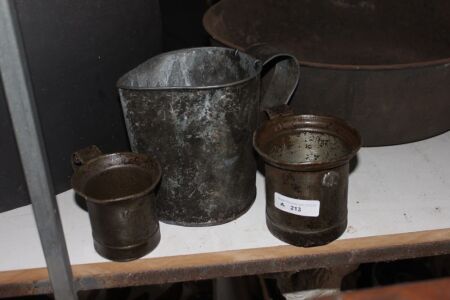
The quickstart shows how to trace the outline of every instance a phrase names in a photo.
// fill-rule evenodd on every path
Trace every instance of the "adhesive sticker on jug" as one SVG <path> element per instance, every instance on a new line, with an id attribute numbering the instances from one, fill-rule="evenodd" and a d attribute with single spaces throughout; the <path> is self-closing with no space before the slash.
<path id="1" fill-rule="evenodd" d="M 301 216 L 314 217 L 318 217 L 320 209 L 320 201 L 316 200 L 304 200 L 293 198 L 291 198 L 275 192 L 274 195 L 274 199 L 275 207 L 285 212 Z"/>

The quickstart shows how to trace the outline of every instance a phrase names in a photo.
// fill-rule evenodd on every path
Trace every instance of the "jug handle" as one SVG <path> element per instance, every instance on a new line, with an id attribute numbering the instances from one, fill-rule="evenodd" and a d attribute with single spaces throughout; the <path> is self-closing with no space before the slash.
<path id="1" fill-rule="evenodd" d="M 266 72 L 268 67 L 269 69 L 274 68 L 274 73 L 270 80 L 264 93 L 261 97 L 260 106 L 261 110 L 263 110 L 284 104 L 288 104 L 299 83 L 300 73 L 300 68 L 297 59 L 292 55 L 288 53 L 284 53 L 264 43 L 259 43 L 251 46 L 245 50 L 246 53 L 262 61 L 263 71 Z"/>
<path id="2" fill-rule="evenodd" d="M 95 145 L 92 145 L 77 151 L 72 154 L 72 158 L 71 161 L 73 170 L 75 171 L 80 167 L 89 161 L 93 159 L 102 155 L 103 155 L 102 151 Z"/>

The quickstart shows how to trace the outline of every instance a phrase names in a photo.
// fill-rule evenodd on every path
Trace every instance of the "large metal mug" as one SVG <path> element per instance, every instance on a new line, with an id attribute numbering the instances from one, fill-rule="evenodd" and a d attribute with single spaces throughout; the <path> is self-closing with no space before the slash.
<path id="1" fill-rule="evenodd" d="M 336 117 L 312 115 L 294 115 L 293 111 L 285 105 L 268 111 L 270 120 L 256 130 L 254 136 L 254 147 L 265 163 L 266 201 L 266 223 L 272 234 L 281 240 L 296 246 L 309 247 L 323 245 L 335 240 L 345 231 L 347 224 L 347 199 L 349 168 L 349 161 L 355 156 L 361 145 L 361 139 L 359 133 L 344 121 Z"/>
<path id="2" fill-rule="evenodd" d="M 263 45 L 256 45 L 244 53 L 236 50 L 218 47 L 191 48 L 166 53 L 153 57 L 121 77 L 117 84 L 132 150 L 141 153 L 148 153 L 158 158 L 162 165 L 164 176 L 158 196 L 157 203 L 160 220 L 169 223 L 190 226 L 203 226 L 219 224 L 233 220 L 247 211 L 254 201 L 256 193 L 255 180 L 256 162 L 252 145 L 252 133 L 256 129 L 260 108 L 288 102 L 297 85 L 299 77 L 299 65 L 292 55 L 280 53 Z M 261 74 L 266 64 L 273 70 L 260 99 Z"/>

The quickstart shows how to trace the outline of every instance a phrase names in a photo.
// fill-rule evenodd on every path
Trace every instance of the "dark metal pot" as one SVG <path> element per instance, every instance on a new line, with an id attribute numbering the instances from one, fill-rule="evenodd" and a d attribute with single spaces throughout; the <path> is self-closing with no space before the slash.
<path id="1" fill-rule="evenodd" d="M 255 132 L 253 141 L 255 149 L 265 162 L 266 200 L 266 223 L 272 234 L 281 240 L 293 245 L 307 247 L 323 245 L 335 240 L 345 231 L 347 224 L 347 197 L 349 166 L 349 162 L 355 155 L 361 145 L 361 140 L 358 132 L 349 126 L 342 120 L 332 117 L 309 115 L 295 115 L 291 112 L 276 113 L 272 112 L 269 117 L 272 118 Z"/>
<path id="2" fill-rule="evenodd" d="M 160 233 L 155 204 L 155 190 L 161 178 L 161 168 L 157 161 L 146 155 L 126 152 L 122 153 L 104 154 L 95 146 L 91 146 L 73 154 L 73 164 L 75 172 L 72 178 L 72 185 L 75 192 L 86 200 L 91 223 L 95 249 L 101 255 L 106 258 L 117 261 L 128 261 L 144 256 L 155 248 L 160 240 Z"/>
<path id="3" fill-rule="evenodd" d="M 274 75 L 262 98 L 262 106 L 271 106 L 275 103 L 287 103 L 298 82 L 299 71 L 296 59 L 287 54 L 278 54 L 262 45 L 253 48 L 248 51 L 263 59 L 264 63 L 245 53 L 227 48 L 210 47 L 185 49 L 161 54 L 145 62 L 119 79 L 118 86 L 130 141 L 133 151 L 141 153 L 149 153 L 157 157 L 163 166 L 164 177 L 162 181 L 157 203 L 160 219 L 165 222 L 190 226 L 202 226 L 220 224 L 233 220 L 245 212 L 252 204 L 256 194 L 255 181 L 256 165 L 252 145 L 252 134 L 256 127 L 260 104 L 260 74 L 265 63 L 274 64 Z"/>
<path id="4" fill-rule="evenodd" d="M 242 50 L 254 43 L 266 43 L 281 50 L 295 54 L 302 68 L 301 87 L 296 93 L 290 104 L 296 113 L 334 115 L 346 120 L 360 131 L 366 146 L 389 145 L 416 141 L 442 133 L 450 129 L 450 0 L 417 0 L 407 1 L 373 0 L 362 1 L 352 0 L 297 1 L 285 0 L 221 0 L 204 15 L 204 26 L 214 40 L 224 45 Z"/>

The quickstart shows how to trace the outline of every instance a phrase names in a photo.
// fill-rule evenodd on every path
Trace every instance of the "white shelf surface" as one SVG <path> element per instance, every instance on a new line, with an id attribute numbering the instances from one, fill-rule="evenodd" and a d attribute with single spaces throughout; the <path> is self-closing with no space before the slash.
<path id="1" fill-rule="evenodd" d="M 357 155 L 358 161 L 357 166 L 350 176 L 348 201 L 349 225 L 341 239 L 450 228 L 450 131 L 441 135 L 419 142 L 395 146 L 362 148 Z M 161 223 L 161 243 L 147 258 L 276 246 L 285 244 L 272 236 L 265 226 L 265 200 L 264 179 L 262 175 L 257 174 L 257 198 L 250 210 L 238 219 L 227 224 L 210 227 L 182 227 Z M 0 214 L 0 271 L 46 267 L 45 262 L 30 205 Z M 101 262 L 107 261 L 94 251 L 88 214 L 75 203 L 73 191 L 69 190 L 56 196 L 62 220 L 71 263 L 78 264 Z"/>

